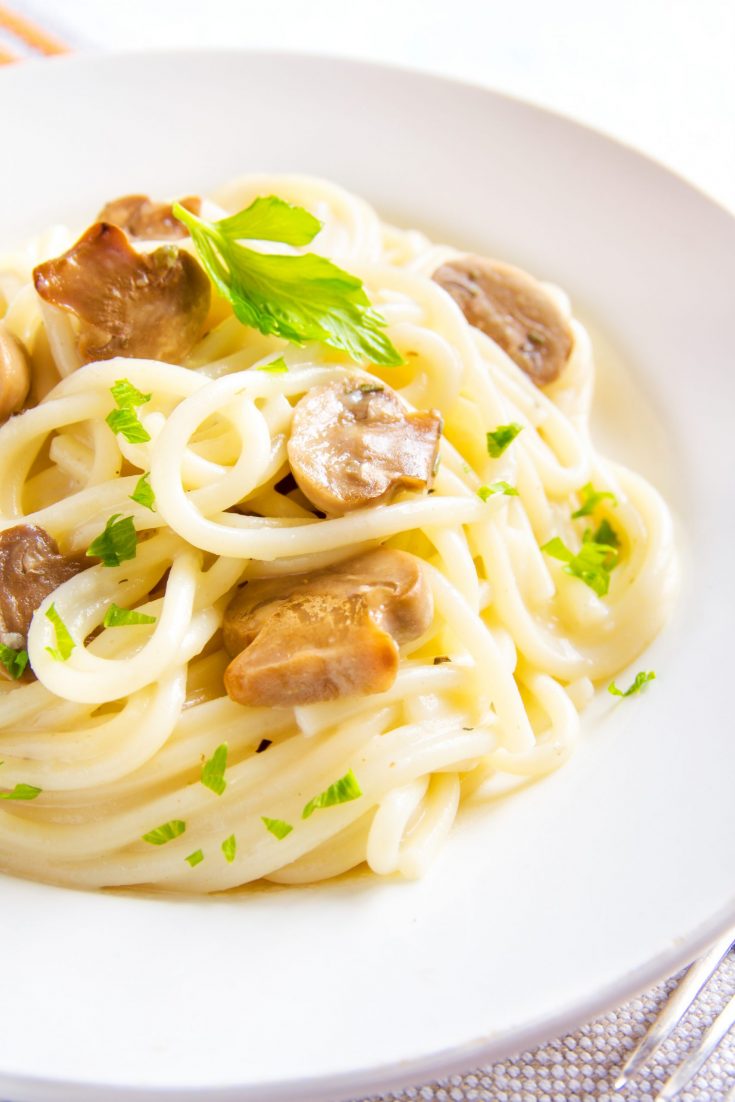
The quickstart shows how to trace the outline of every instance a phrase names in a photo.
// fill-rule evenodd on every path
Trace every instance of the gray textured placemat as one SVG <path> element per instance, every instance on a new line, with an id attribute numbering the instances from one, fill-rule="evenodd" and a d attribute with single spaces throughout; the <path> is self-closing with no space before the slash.
<path id="1" fill-rule="evenodd" d="M 682 1023 L 631 1084 L 618 1093 L 612 1086 L 627 1056 L 655 1020 L 681 974 L 618 1009 L 565 1036 L 509 1059 L 431 1084 L 377 1096 L 362 1102 L 652 1102 L 658 1090 L 735 992 L 735 953 L 730 953 Z M 722 1043 L 703 1070 L 679 1096 L 677 1102 L 726 1102 L 728 1093 L 735 1087 L 735 1030 Z"/>

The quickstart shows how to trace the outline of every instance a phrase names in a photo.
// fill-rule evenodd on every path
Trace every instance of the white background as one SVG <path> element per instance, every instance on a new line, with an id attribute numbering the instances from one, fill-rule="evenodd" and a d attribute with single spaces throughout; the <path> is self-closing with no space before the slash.
<path id="1" fill-rule="evenodd" d="M 114 0 L 15 0 L 14 6 L 78 48 L 129 48 L 195 45 L 300 50 L 386 61 L 459 77 L 539 103 L 594 126 L 654 156 L 735 211 L 735 4 L 730 0 L 458 0 Z M 295 103 L 293 125 L 298 127 L 298 107 Z"/>

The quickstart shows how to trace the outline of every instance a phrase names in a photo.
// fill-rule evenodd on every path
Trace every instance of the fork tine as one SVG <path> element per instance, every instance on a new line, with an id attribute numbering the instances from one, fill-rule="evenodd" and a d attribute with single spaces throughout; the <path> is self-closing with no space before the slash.
<path id="1" fill-rule="evenodd" d="M 656 1097 L 656 1102 L 665 1102 L 674 1098 L 685 1085 L 692 1079 L 735 1023 L 735 997 L 734 995 L 703 1036 L 700 1044 L 687 1058 L 667 1081 Z"/>
<path id="2" fill-rule="evenodd" d="M 684 1016 L 692 1003 L 735 942 L 735 927 L 721 937 L 706 954 L 691 965 L 685 976 L 670 997 L 659 1017 L 643 1039 L 630 1055 L 614 1083 L 614 1090 L 621 1090 L 651 1055 L 673 1031 Z"/>

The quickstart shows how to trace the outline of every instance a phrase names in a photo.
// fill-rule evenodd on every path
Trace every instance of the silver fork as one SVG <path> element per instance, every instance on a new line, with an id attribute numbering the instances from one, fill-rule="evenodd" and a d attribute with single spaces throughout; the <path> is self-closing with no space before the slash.
<path id="1" fill-rule="evenodd" d="M 693 963 L 671 996 L 653 1026 L 628 1058 L 614 1084 L 615 1090 L 620 1090 L 632 1079 L 645 1063 L 676 1028 L 729 951 L 735 944 L 735 926 L 720 938 L 705 955 Z M 735 996 L 733 996 L 702 1037 L 699 1045 L 688 1053 L 684 1061 L 663 1085 L 654 1102 L 665 1102 L 674 1098 L 697 1073 L 735 1023 Z M 735 1102 L 735 1088 L 727 1095 L 727 1102 Z"/>

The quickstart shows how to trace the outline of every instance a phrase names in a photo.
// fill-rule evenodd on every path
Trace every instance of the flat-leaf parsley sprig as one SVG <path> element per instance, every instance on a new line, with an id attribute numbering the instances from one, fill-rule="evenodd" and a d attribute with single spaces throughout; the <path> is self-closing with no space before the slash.
<path id="1" fill-rule="evenodd" d="M 257 198 L 249 208 L 217 222 L 208 222 L 176 203 L 172 212 L 189 230 L 200 261 L 221 295 L 229 301 L 237 318 L 245 325 L 297 344 L 316 340 L 346 352 L 356 362 L 395 366 L 404 361 L 385 333 L 386 321 L 371 305 L 361 280 L 336 266 L 332 261 L 312 253 L 287 255 L 258 252 L 239 243 L 243 240 L 269 240 L 297 246 L 309 244 L 321 228 L 321 223 L 305 210 L 273 196 Z"/>

